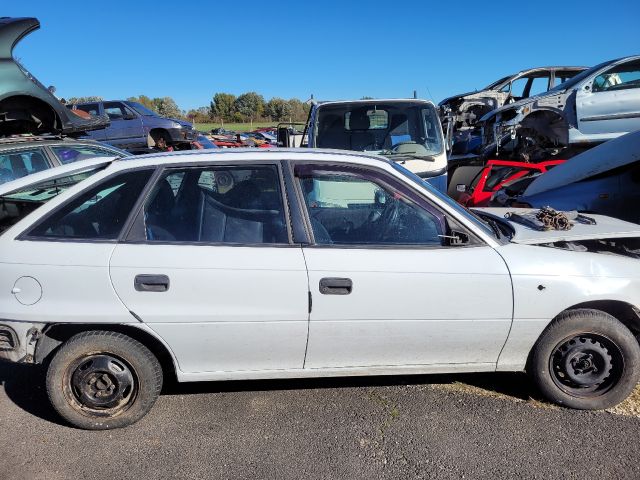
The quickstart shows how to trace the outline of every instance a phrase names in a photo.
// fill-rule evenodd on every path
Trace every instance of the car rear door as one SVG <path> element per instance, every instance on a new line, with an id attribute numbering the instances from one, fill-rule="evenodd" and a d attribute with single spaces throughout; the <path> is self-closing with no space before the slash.
<path id="1" fill-rule="evenodd" d="M 505 263 L 493 248 L 472 238 L 466 246 L 447 246 L 452 231 L 446 227 L 456 225 L 433 204 L 388 173 L 375 170 L 308 163 L 295 165 L 295 176 L 314 239 L 313 244 L 303 248 L 308 269 L 312 306 L 305 368 L 371 367 L 418 365 L 457 365 L 462 369 L 468 364 L 475 370 L 494 367 L 508 334 L 512 316 L 512 294 L 510 277 Z"/>
<path id="2" fill-rule="evenodd" d="M 640 129 L 640 60 L 634 60 L 613 66 L 579 88 L 576 94 L 576 107 L 579 130 L 582 134 L 591 135 L 599 135 L 604 139 Z"/>
<path id="3" fill-rule="evenodd" d="M 279 164 L 270 163 L 216 165 L 166 168 L 159 177 L 143 205 L 127 240 L 117 246 L 111 259 L 111 278 L 117 294 L 132 312 L 164 339 L 176 357 L 181 371 L 201 379 L 232 372 L 248 372 L 302 368 L 307 338 L 308 318 L 308 285 L 306 268 L 301 246 L 292 244 Z"/>

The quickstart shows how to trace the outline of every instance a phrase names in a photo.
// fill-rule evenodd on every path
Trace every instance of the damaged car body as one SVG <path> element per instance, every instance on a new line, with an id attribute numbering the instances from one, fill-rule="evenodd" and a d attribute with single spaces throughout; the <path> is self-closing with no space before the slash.
<path id="1" fill-rule="evenodd" d="M 582 409 L 606 409 L 626 399 L 640 378 L 640 280 L 636 253 L 640 226 L 600 215 L 561 231 L 533 229 L 504 217 L 515 209 L 469 211 L 394 160 L 371 154 L 319 149 L 235 150 L 160 153 L 115 161 L 31 211 L 0 233 L 0 359 L 45 364 L 47 392 L 54 409 L 71 425 L 91 430 L 124 427 L 144 417 L 159 396 L 164 378 L 191 381 L 464 372 L 527 371 L 546 398 L 561 405 Z M 25 176 L 20 191 L 7 192 L 15 197 L 34 187 Z"/>
<path id="2" fill-rule="evenodd" d="M 37 18 L 9 18 L 5 17 L 0 20 L 0 136 L 25 133 L 38 134 L 50 133 L 55 134 L 77 135 L 87 131 L 104 128 L 109 125 L 109 119 L 105 117 L 98 117 L 79 112 L 73 112 L 69 110 L 17 60 L 13 56 L 13 49 L 20 40 L 41 26 Z"/>
<path id="3" fill-rule="evenodd" d="M 555 87 L 545 93 L 507 105 L 488 113 L 480 119 L 483 138 L 483 154 L 490 155 L 503 153 L 511 158 L 518 158 L 528 161 L 536 161 L 557 155 L 566 148 L 583 149 L 630 132 L 640 129 L 640 56 L 632 56 L 605 62 L 582 72 L 566 82 Z"/>
<path id="4" fill-rule="evenodd" d="M 446 98 L 439 103 L 439 112 L 447 142 L 447 146 L 453 155 L 473 153 L 481 144 L 481 134 L 477 127 L 478 121 L 486 114 L 506 104 L 512 103 L 546 91 L 566 81 L 587 68 L 583 67 L 560 66 L 534 68 L 521 71 L 514 75 L 504 77 L 478 91 L 461 94 Z"/>
<path id="5" fill-rule="evenodd" d="M 636 131 L 606 142 L 584 152 L 555 167 L 551 171 L 505 184 L 492 195 L 490 206 L 513 206 L 541 208 L 547 206 L 562 210 L 570 210 L 607 215 L 640 224 L 640 131 Z"/>

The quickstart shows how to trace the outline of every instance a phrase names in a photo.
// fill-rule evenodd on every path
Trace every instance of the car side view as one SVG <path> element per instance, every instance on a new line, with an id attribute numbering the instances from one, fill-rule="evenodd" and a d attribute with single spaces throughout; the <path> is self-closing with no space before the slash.
<path id="1" fill-rule="evenodd" d="M 188 381 L 527 370 L 542 393 L 553 402 L 580 410 L 613 407 L 627 397 L 640 378 L 640 274 L 640 226 L 597 215 L 588 224 L 575 220 L 570 231 L 540 231 L 504 217 L 508 209 L 467 210 L 394 161 L 379 156 L 338 151 L 308 150 L 231 150 L 177 152 L 97 162 L 89 175 L 12 218 L 0 230 L 0 359 L 47 366 L 46 387 L 52 406 L 69 424 L 86 429 L 124 428 L 142 418 L 153 406 L 166 378 Z M 39 186 L 24 184 L 18 192 L 0 192 L 0 207 L 10 211 Z"/>

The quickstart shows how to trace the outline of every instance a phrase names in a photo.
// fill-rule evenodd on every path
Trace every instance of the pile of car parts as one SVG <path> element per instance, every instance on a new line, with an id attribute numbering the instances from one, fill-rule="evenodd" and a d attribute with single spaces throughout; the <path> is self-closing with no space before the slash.
<path id="1" fill-rule="evenodd" d="M 505 213 L 505 218 L 533 229 L 540 231 L 554 230 L 565 231 L 569 230 L 573 227 L 575 222 L 592 225 L 597 224 L 594 219 L 585 216 L 575 211 L 571 212 L 561 212 L 549 207 L 543 207 L 537 211 L 533 211 L 525 213 L 509 212 Z"/>

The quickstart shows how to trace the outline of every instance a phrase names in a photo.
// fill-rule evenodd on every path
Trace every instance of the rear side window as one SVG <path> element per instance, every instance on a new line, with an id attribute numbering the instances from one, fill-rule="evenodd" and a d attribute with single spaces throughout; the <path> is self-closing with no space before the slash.
<path id="1" fill-rule="evenodd" d="M 59 146 L 51 147 L 51 149 L 59 160 L 61 164 L 66 164 L 81 160 L 98 157 L 120 157 L 121 155 L 109 150 L 97 147 L 78 145 L 73 146 Z"/>
<path id="2" fill-rule="evenodd" d="M 289 239 L 278 171 L 275 166 L 266 166 L 192 168 L 166 171 L 154 188 L 145 206 L 144 212 L 146 239 L 150 241 L 193 242 L 243 244 L 288 244 Z"/>
<path id="3" fill-rule="evenodd" d="M 43 152 L 39 147 L 35 149 L 31 149 L 11 152 L 0 154 L 0 184 L 21 178 L 26 176 L 49 168 L 49 164 Z"/>
<path id="4" fill-rule="evenodd" d="M 138 198 L 152 174 L 153 170 L 140 170 L 120 174 L 105 180 L 79 196 L 74 198 L 30 231 L 27 235 L 36 237 L 98 240 L 110 240 L 118 237 L 128 217 Z"/>
<path id="5" fill-rule="evenodd" d="M 78 109 L 95 116 L 99 115 L 99 108 L 97 103 L 89 103 L 91 104 L 86 104 L 74 106 Z"/>

